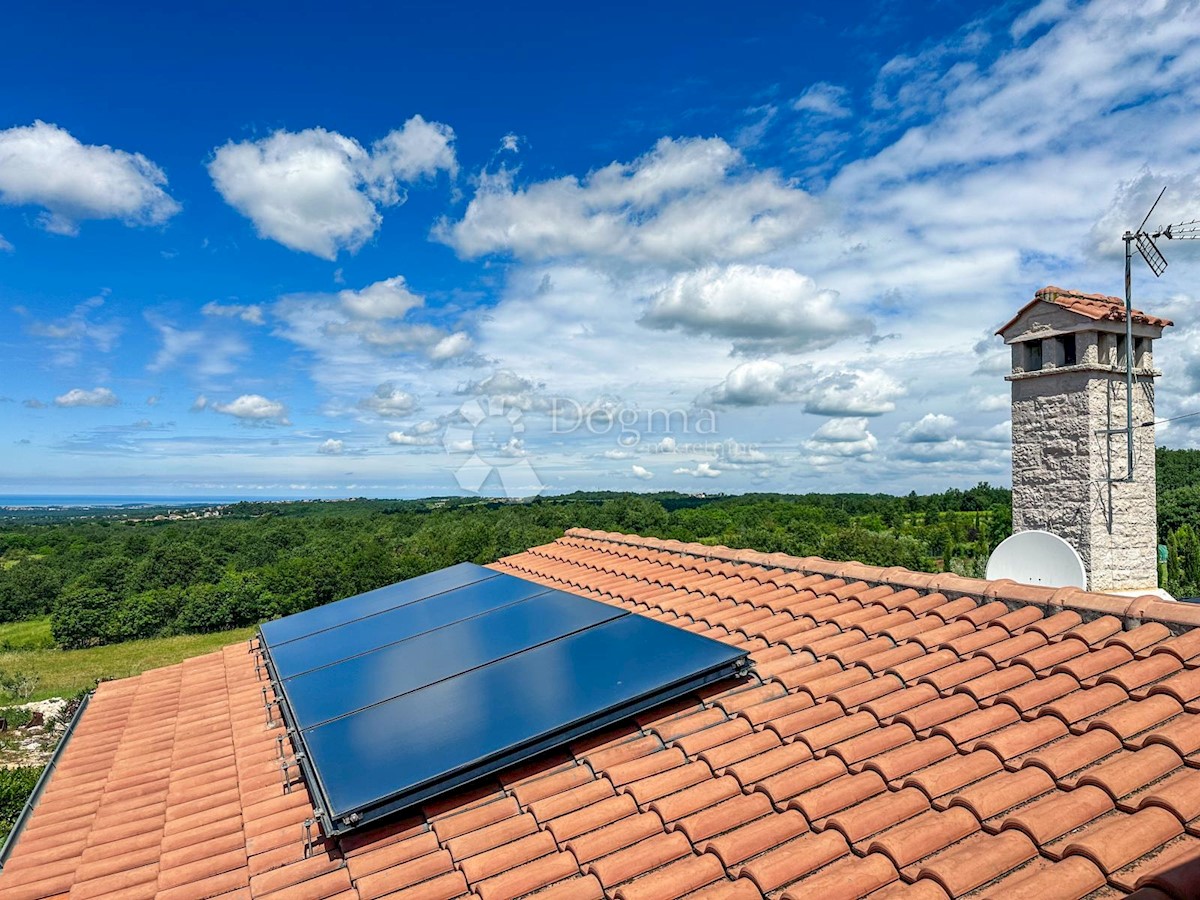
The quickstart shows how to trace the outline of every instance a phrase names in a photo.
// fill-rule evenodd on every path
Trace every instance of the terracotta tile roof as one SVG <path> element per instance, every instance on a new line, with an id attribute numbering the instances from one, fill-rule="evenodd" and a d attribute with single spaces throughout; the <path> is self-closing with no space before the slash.
<path id="1" fill-rule="evenodd" d="M 4 899 L 115 897 L 222 898 L 539 898 L 651 900 L 655 898 L 1017 898 L 1194 897 L 1200 895 L 1200 628 L 1200 608 L 1146 597 L 1134 599 L 575 530 L 559 541 L 497 562 L 502 570 L 626 608 L 749 649 L 757 672 L 743 682 L 719 684 L 430 803 L 387 823 L 305 853 L 304 823 L 314 810 L 294 767 L 280 767 L 292 751 L 280 724 L 267 725 L 264 687 L 245 644 L 99 687 L 0 879 Z"/>
<path id="2" fill-rule="evenodd" d="M 1050 285 L 1037 291 L 1032 301 L 1024 307 L 1008 322 L 997 330 L 998 335 L 1006 331 L 1032 306 L 1040 301 L 1053 303 L 1078 314 L 1096 321 L 1125 322 L 1125 301 L 1121 298 L 1099 294 L 1091 294 L 1062 288 Z M 1150 315 L 1136 308 L 1132 310 L 1134 323 L 1159 327 L 1173 326 L 1173 322 L 1165 318 Z"/>

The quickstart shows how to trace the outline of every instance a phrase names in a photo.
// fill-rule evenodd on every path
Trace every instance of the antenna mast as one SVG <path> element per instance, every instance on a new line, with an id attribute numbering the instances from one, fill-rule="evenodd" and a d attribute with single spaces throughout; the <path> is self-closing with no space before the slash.
<path id="1" fill-rule="evenodd" d="M 1158 228 L 1152 235 L 1144 230 L 1146 223 L 1166 191 L 1165 185 L 1136 231 L 1126 231 L 1123 235 L 1125 246 L 1125 293 L 1127 422 L 1126 427 L 1115 432 L 1125 431 L 1127 446 L 1127 469 L 1125 478 L 1109 480 L 1134 482 L 1134 433 L 1133 410 L 1134 368 L 1134 349 L 1132 329 L 1131 274 L 1132 248 L 1136 245 L 1138 252 L 1156 277 L 1160 277 L 1169 264 L 1154 242 L 1156 238 L 1192 240 L 1200 239 L 1200 219 Z"/>

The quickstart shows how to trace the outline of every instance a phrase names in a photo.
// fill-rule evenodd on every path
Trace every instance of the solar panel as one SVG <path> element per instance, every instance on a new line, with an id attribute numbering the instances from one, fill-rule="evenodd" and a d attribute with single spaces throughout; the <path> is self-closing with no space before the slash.
<path id="1" fill-rule="evenodd" d="M 500 577 L 502 573 L 470 563 L 463 563 L 447 568 L 265 623 L 260 628 L 261 634 L 274 646 L 417 600 L 483 580 Z"/>
<path id="2" fill-rule="evenodd" d="M 453 590 L 414 600 L 403 605 L 290 641 L 271 651 L 279 677 L 286 678 L 342 660 L 527 598 L 548 591 L 546 587 L 505 574 L 499 574 L 497 578 L 480 581 Z"/>
<path id="3" fill-rule="evenodd" d="M 625 615 L 622 609 L 591 601 L 580 603 L 578 597 L 558 591 L 549 591 L 501 608 L 490 614 L 466 619 L 282 681 L 299 728 L 307 728 L 406 693 L 550 641 Z"/>
<path id="4" fill-rule="evenodd" d="M 261 628 L 260 647 L 325 834 L 338 835 L 424 801 L 707 684 L 748 670 L 747 652 L 607 605 L 487 569 L 488 578 L 458 566 L 395 585 L 383 608 L 375 591 L 341 602 L 342 617 L 328 614 L 294 625 L 284 618 Z"/>

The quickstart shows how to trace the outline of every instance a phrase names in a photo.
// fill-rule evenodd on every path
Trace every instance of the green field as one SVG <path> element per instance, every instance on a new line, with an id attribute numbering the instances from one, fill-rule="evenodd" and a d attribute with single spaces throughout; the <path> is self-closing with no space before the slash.
<path id="1" fill-rule="evenodd" d="M 34 686 L 29 698 L 19 697 L 0 686 L 0 704 L 57 697 L 69 697 L 95 686 L 97 679 L 128 677 L 149 669 L 170 665 L 249 638 L 255 629 L 250 627 L 198 635 L 187 635 L 139 640 L 79 650 L 54 650 L 47 618 L 0 625 L 0 661 L 0 685 L 8 685 L 22 677 Z"/>

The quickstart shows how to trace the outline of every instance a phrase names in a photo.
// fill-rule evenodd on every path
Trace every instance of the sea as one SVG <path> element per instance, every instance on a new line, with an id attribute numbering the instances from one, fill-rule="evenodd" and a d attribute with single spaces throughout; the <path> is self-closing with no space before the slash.
<path id="1" fill-rule="evenodd" d="M 241 500 L 273 501 L 289 499 L 284 497 L 227 497 L 135 496 L 44 494 L 8 495 L 0 494 L 0 508 L 13 509 L 59 508 L 135 508 L 173 506 L 211 506 L 235 503 Z"/>

